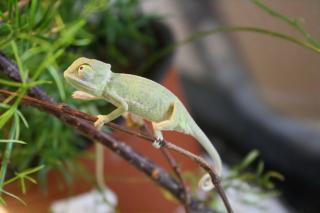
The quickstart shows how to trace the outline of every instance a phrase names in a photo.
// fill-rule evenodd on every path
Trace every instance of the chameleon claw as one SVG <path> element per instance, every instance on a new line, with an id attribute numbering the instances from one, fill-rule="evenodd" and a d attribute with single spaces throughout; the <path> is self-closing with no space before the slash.
<path id="1" fill-rule="evenodd" d="M 98 128 L 98 129 L 102 127 L 106 122 L 107 124 L 105 116 L 101 115 L 97 115 L 97 119 L 98 118 L 94 123 L 94 126 Z"/>
<path id="2" fill-rule="evenodd" d="M 157 149 L 159 149 L 165 145 L 165 143 L 163 139 L 164 138 L 157 138 L 153 143 L 152 145 Z"/>

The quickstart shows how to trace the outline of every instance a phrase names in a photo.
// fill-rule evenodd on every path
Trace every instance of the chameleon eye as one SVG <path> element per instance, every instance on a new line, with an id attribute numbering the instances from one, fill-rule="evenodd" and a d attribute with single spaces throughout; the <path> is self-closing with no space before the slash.
<path id="1" fill-rule="evenodd" d="M 78 76 L 82 79 L 90 79 L 92 76 L 94 72 L 93 71 L 92 67 L 90 65 L 86 64 L 83 64 L 79 66 L 78 69 Z"/>
<path id="2" fill-rule="evenodd" d="M 80 65 L 78 69 L 79 72 L 89 71 L 92 70 L 91 66 L 86 64 L 82 64 L 84 65 Z"/>

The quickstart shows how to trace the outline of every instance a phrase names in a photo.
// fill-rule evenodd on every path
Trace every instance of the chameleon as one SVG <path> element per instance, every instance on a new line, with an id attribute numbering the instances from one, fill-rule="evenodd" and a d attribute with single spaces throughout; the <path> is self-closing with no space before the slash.
<path id="1" fill-rule="evenodd" d="M 77 90 L 72 95 L 73 99 L 84 100 L 92 100 L 103 99 L 115 106 L 117 108 L 107 115 L 97 115 L 97 119 L 94 124 L 96 127 L 100 128 L 105 124 L 127 113 L 131 113 L 144 119 L 151 122 L 154 133 L 156 139 L 153 144 L 156 148 L 160 148 L 163 140 L 162 131 L 176 131 L 185 134 L 190 135 L 195 138 L 208 153 L 213 160 L 215 172 L 220 176 L 222 168 L 222 163 L 219 154 L 206 135 L 195 122 L 182 103 L 172 92 L 160 84 L 146 78 L 131 74 L 115 73 L 111 71 L 111 65 L 98 60 L 81 57 L 74 61 L 64 72 L 64 77 L 67 83 L 68 83 Z M 209 175 L 205 174 L 201 179 L 199 183 L 201 188 L 207 191 L 211 190 L 214 186 Z"/>

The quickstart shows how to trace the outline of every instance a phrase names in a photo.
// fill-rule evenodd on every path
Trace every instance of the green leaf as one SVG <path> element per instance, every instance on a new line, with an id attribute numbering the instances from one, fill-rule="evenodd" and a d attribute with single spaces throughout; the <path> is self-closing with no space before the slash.
<path id="1" fill-rule="evenodd" d="M 32 87 L 43 84 L 50 84 L 53 82 L 44 80 L 40 80 L 38 81 L 31 81 L 27 83 L 26 87 Z"/>
<path id="2" fill-rule="evenodd" d="M 265 176 L 267 179 L 274 178 L 278 179 L 279 180 L 284 181 L 285 179 L 285 177 L 281 174 L 275 171 L 268 171 L 265 175 Z"/>
<path id="3" fill-rule="evenodd" d="M 18 82 L 12 81 L 1 79 L 0 80 L 0 84 L 2 84 L 6 86 L 18 87 L 22 87 L 23 84 Z"/>
<path id="4" fill-rule="evenodd" d="M 37 55 L 43 53 L 41 52 L 46 52 L 46 48 L 42 45 L 38 46 L 37 46 L 29 49 L 24 52 L 21 57 L 22 61 L 27 61 L 33 57 L 34 56 L 39 56 Z M 47 46 L 47 43 L 44 45 Z"/>
<path id="5" fill-rule="evenodd" d="M 1 190 L 0 188 L 0 192 L 1 192 L 9 196 L 14 198 L 19 201 L 26 206 L 26 203 L 19 197 L 13 194 L 8 192 L 9 191 Z"/>
<path id="6" fill-rule="evenodd" d="M 19 138 L 20 134 L 20 120 L 18 115 L 17 114 L 16 112 L 14 115 L 14 118 L 15 132 L 13 139 L 17 139 L 16 140 Z"/>
<path id="7" fill-rule="evenodd" d="M 71 24 L 67 25 L 61 33 L 61 35 L 54 45 L 54 47 L 52 48 L 56 49 L 63 45 L 66 45 L 71 43 L 75 40 L 75 36 L 79 31 L 79 30 L 83 28 L 86 23 L 84 20 L 79 20 L 75 22 L 74 22 Z"/>
<path id="8" fill-rule="evenodd" d="M 1 163 L 0 176 L 0 190 L 3 190 L 4 182 L 6 175 L 8 165 L 11 159 L 11 155 L 13 147 L 13 143 L 11 142 L 10 142 L 6 144 L 6 146 L 5 151 L 4 151 Z M 17 140 L 19 135 L 17 133 L 17 129 L 20 128 L 16 126 L 19 125 L 16 123 L 18 119 L 17 120 L 17 116 L 15 116 L 15 118 L 13 121 L 12 126 L 9 132 L 9 139 L 12 140 Z"/>
<path id="9" fill-rule="evenodd" d="M 262 175 L 264 168 L 264 164 L 261 160 L 258 164 L 256 171 L 256 175 L 258 176 Z"/>
<path id="10" fill-rule="evenodd" d="M 32 81 L 28 82 L 25 86 L 25 84 L 13 81 L 3 80 L 5 79 L 0 79 L 0 84 L 7 85 L 5 86 L 19 87 L 17 88 L 26 87 L 33 87 L 37 85 L 44 84 L 49 84 L 52 82 L 50 81 L 41 80 L 37 81 Z"/>
<path id="11" fill-rule="evenodd" d="M 29 20 L 28 23 L 31 30 L 32 28 L 34 25 L 34 24 L 36 21 L 37 14 L 36 14 L 39 7 L 39 1 L 37 0 L 32 0 L 30 6 L 29 13 L 28 18 L 29 16 Z"/>
<path id="12" fill-rule="evenodd" d="M 27 176 L 37 172 L 41 170 L 46 166 L 43 165 L 41 165 L 34 168 L 31 168 L 27 169 L 22 172 L 18 173 L 16 173 L 16 176 L 8 180 L 3 183 L 3 186 L 7 185 L 21 178 L 25 178 Z"/>
<path id="13" fill-rule="evenodd" d="M 65 100 L 66 96 L 65 94 L 65 90 L 63 85 L 61 77 L 62 75 L 59 74 L 57 70 L 54 66 L 49 66 L 48 68 L 49 72 L 54 80 L 55 84 L 56 83 L 60 96 L 62 100 Z"/>
<path id="14" fill-rule="evenodd" d="M 14 143 L 23 144 L 27 144 L 25 141 L 12 139 L 0 139 L 0 143 Z"/>
<path id="15" fill-rule="evenodd" d="M 102 12 L 103 11 L 107 9 L 109 5 L 109 0 L 91 0 L 93 1 L 89 1 L 85 4 L 81 13 L 81 15 L 86 17 L 94 13 Z"/>
<path id="16" fill-rule="evenodd" d="M 33 173 L 37 172 L 41 170 L 46 166 L 43 165 L 39 165 L 39 166 L 32 168 L 26 170 L 20 173 L 21 174 L 25 175 L 29 175 Z"/>
<path id="17" fill-rule="evenodd" d="M 26 193 L 26 187 L 24 178 L 20 178 L 20 182 L 23 195 L 24 194 Z"/>
<path id="18" fill-rule="evenodd" d="M 17 106 L 13 106 L 10 108 L 4 113 L 0 116 L 0 129 L 4 128 L 3 127 L 9 120 L 13 115 L 15 112 L 17 108 Z"/>
<path id="19" fill-rule="evenodd" d="M 15 41 L 11 41 L 11 47 L 15 57 L 17 63 L 21 78 L 22 82 L 25 82 L 27 77 L 28 76 L 25 76 L 23 65 L 21 59 L 19 55 L 18 48 L 18 47 Z"/>
<path id="20" fill-rule="evenodd" d="M 38 182 L 33 178 L 29 176 L 25 176 L 24 178 L 35 184 Z"/>
<path id="21" fill-rule="evenodd" d="M 4 199 L 3 200 L 2 196 L 0 196 L 0 205 L 6 205 L 6 203 Z"/>
<path id="22" fill-rule="evenodd" d="M 10 107 L 10 105 L 2 103 L 0 103 L 0 108 L 7 109 L 11 108 Z"/>
<path id="23" fill-rule="evenodd" d="M 259 151 L 258 150 L 254 150 L 250 152 L 246 157 L 240 164 L 238 168 L 239 170 L 243 170 L 249 166 L 259 155 Z"/>
<path id="24" fill-rule="evenodd" d="M 18 110 L 17 113 L 18 117 L 19 116 L 26 128 L 29 128 L 28 122 L 27 121 L 21 112 Z"/>
<path id="25" fill-rule="evenodd" d="M 37 79 L 40 75 L 45 69 L 47 67 L 51 64 L 60 56 L 64 53 L 64 50 L 63 49 L 59 49 L 59 50 L 52 54 L 52 52 L 48 52 L 46 59 L 47 60 L 45 60 L 40 64 L 38 68 L 35 72 L 34 76 L 32 77 L 32 81 L 33 80 Z"/>
<path id="26" fill-rule="evenodd" d="M 1 23 L 0 28 L 0 36 L 7 36 L 11 33 L 12 29 L 11 31 L 11 27 L 10 25 L 5 23 Z"/>
<path id="27" fill-rule="evenodd" d="M 54 16 L 59 13 L 57 11 L 61 2 L 60 0 L 53 2 L 49 2 L 49 4 L 44 14 L 37 24 L 34 26 L 34 30 L 41 32 L 45 31 L 54 19 Z"/>
<path id="28" fill-rule="evenodd" d="M 286 23 L 295 30 L 303 35 L 306 40 L 307 40 L 309 44 L 317 48 L 320 48 L 320 43 L 317 39 L 312 36 L 301 26 L 300 22 L 296 18 L 292 18 L 282 14 L 279 12 L 273 9 L 265 4 L 260 1 L 262 0 L 252 0 L 250 1 L 265 12 L 274 17 L 279 19 L 280 20 L 285 22 Z"/>

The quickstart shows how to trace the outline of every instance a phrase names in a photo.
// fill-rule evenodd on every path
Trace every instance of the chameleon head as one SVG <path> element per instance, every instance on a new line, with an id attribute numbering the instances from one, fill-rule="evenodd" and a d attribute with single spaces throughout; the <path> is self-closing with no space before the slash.
<path id="1" fill-rule="evenodd" d="M 64 72 L 64 77 L 68 83 L 77 89 L 96 96 L 100 96 L 108 82 L 111 78 L 112 73 L 111 70 L 111 65 L 102 62 L 94 59 L 90 59 L 82 57 L 74 61 Z"/>

